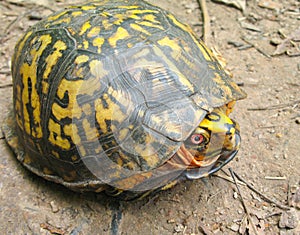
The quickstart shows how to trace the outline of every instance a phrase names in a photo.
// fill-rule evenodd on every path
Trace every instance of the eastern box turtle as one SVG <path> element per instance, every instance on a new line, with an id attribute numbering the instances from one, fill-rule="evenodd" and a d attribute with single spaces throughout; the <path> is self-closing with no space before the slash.
<path id="1" fill-rule="evenodd" d="M 235 101 L 246 96 L 224 71 L 215 57 L 203 43 L 197 39 L 191 29 L 166 11 L 140 0 L 93 1 L 79 6 L 74 6 L 55 13 L 30 28 L 19 41 L 16 46 L 12 61 L 13 93 L 13 110 L 8 117 L 3 129 L 8 143 L 24 166 L 41 177 L 61 184 L 74 190 L 99 192 L 104 190 L 109 193 L 126 199 L 169 188 L 184 179 L 197 179 L 214 173 L 235 157 L 240 145 L 239 125 L 228 117 Z"/>

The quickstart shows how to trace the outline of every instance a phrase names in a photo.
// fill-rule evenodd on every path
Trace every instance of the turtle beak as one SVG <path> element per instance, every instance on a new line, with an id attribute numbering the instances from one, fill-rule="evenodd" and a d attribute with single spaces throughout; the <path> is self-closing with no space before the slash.
<path id="1" fill-rule="evenodd" d="M 190 168 L 186 170 L 185 175 L 187 179 L 191 179 L 192 180 L 201 178 L 206 177 L 218 171 L 235 157 L 239 149 L 240 145 L 241 139 L 240 135 L 238 131 L 236 131 L 231 141 L 232 146 L 235 146 L 230 150 L 225 148 L 220 154 L 212 158 L 216 161 L 211 161 L 211 164 L 195 168 Z"/>

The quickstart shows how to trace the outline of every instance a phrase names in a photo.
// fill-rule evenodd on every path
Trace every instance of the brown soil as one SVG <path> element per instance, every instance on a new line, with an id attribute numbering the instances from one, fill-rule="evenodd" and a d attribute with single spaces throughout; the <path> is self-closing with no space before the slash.
<path id="1" fill-rule="evenodd" d="M 300 85 L 299 34 L 295 34 L 300 22 L 299 1 L 292 0 L 278 1 L 263 0 L 265 1 L 249 1 L 244 13 L 235 8 L 207 1 L 208 12 L 211 18 L 212 44 L 218 48 L 228 62 L 227 68 L 234 74 L 234 78 L 248 94 L 248 98 L 237 103 L 233 116 L 241 125 L 242 146 L 238 156 L 218 175 L 230 176 L 228 167 L 232 168 L 235 172 L 266 196 L 283 205 L 291 207 L 289 213 L 269 202 L 244 185 L 239 186 L 245 205 L 258 234 L 300 234 L 299 222 L 300 172 L 300 127 L 299 91 Z M 3 136 L 0 142 L 1 155 L 0 162 L 0 223 L 4 234 L 164 234 L 256 234 L 247 220 L 246 212 L 242 205 L 240 196 L 235 185 L 222 178 L 214 176 L 204 180 L 190 181 L 178 185 L 171 189 L 140 201 L 128 202 L 116 202 L 101 194 L 81 194 L 70 191 L 61 186 L 46 181 L 30 173 L 19 164 L 7 146 Z M 0 64 L 0 104 L 1 110 L 0 119 L 2 123 L 12 101 L 10 61 L 16 41 L 27 28 L 37 22 L 39 18 L 51 13 L 51 9 L 56 10 L 76 1 L 69 0 L 51 1 L 35 1 L 50 7 L 36 6 L 33 1 L 3 0 L 0 4 L 1 21 L 0 30 L 1 53 Z M 193 27 L 198 36 L 202 36 L 202 17 L 197 0 L 187 0 L 179 1 L 163 0 L 156 4 L 174 13 L 179 18 Z M 282 42 L 283 34 L 287 37 L 295 33 L 294 42 L 287 41 L 286 48 L 291 53 L 298 53 L 298 56 L 290 56 L 286 53 L 276 56 L 271 56 L 276 48 L 272 43 Z M 269 2 L 274 9 L 263 8 L 258 5 Z M 250 43 L 255 47 L 246 47 Z"/>

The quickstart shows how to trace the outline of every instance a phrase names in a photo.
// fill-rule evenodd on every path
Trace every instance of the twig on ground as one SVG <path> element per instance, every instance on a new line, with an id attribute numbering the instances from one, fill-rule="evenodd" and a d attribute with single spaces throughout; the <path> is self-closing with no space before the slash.
<path id="1" fill-rule="evenodd" d="M 259 48 L 253 43 L 246 39 L 247 38 L 242 37 L 243 42 L 244 41 L 255 48 L 257 51 L 268 58 L 273 58 L 265 52 L 263 51 Z"/>
<path id="2" fill-rule="evenodd" d="M 213 198 L 218 195 L 223 191 L 221 190 L 218 191 L 212 195 L 211 195 L 208 197 L 207 202 L 208 202 Z"/>
<path id="3" fill-rule="evenodd" d="M 230 177 L 225 175 L 221 175 L 218 173 L 216 173 L 211 176 L 215 176 L 230 182 L 233 183 L 235 183 L 232 178 L 233 177 Z M 240 185 L 246 186 L 246 184 L 238 180 L 236 182 Z"/>
<path id="4" fill-rule="evenodd" d="M 241 201 L 248 218 L 249 221 L 255 234 L 258 235 L 258 233 L 254 224 L 251 217 L 244 200 L 238 185 L 236 181 L 235 174 L 232 170 L 233 169 L 229 168 L 230 173 L 233 179 L 239 195 L 240 195 Z"/>
<path id="5" fill-rule="evenodd" d="M 285 176 L 281 177 L 275 177 L 269 176 L 265 176 L 265 179 L 270 180 L 286 180 L 286 177 Z"/>
<path id="6" fill-rule="evenodd" d="M 275 211 L 277 212 L 274 212 L 265 216 L 264 219 L 266 219 L 273 216 L 277 216 L 282 214 L 284 212 L 280 211 Z"/>
<path id="7" fill-rule="evenodd" d="M 0 74 L 8 75 L 12 73 L 11 72 L 10 70 L 2 70 L 1 72 L 0 70 Z"/>
<path id="8" fill-rule="evenodd" d="M 3 33 L 4 34 L 0 35 L 0 43 L 3 43 L 3 39 L 4 39 L 7 34 L 8 36 L 8 32 L 11 31 L 11 27 L 18 22 L 23 18 L 27 16 L 32 10 L 31 10 L 29 11 L 28 11 L 18 16 L 7 25 L 3 31 Z"/>
<path id="9" fill-rule="evenodd" d="M 233 170 L 232 172 L 236 177 L 239 180 L 247 185 L 247 187 L 253 191 L 266 200 L 266 201 L 275 205 L 279 208 L 285 210 L 290 210 L 291 208 L 287 206 L 283 205 L 282 205 L 278 203 L 272 199 L 271 199 L 260 192 L 248 183 L 236 173 Z"/>
<path id="10" fill-rule="evenodd" d="M 300 100 L 297 100 L 292 102 L 281 104 L 268 106 L 264 107 L 250 108 L 246 109 L 249 111 L 258 111 L 271 110 L 283 108 L 290 106 L 292 106 L 300 104 Z"/>
<path id="11" fill-rule="evenodd" d="M 12 87 L 12 83 L 8 83 L 10 84 L 2 84 L 0 85 L 0 89 L 7 88 L 8 87 Z"/>
<path id="12" fill-rule="evenodd" d="M 207 0 L 198 0 L 198 2 L 202 11 L 203 23 L 203 39 L 204 43 L 210 47 L 213 46 L 209 44 L 211 43 L 210 40 L 211 34 L 210 19 L 207 8 L 206 1 Z"/>

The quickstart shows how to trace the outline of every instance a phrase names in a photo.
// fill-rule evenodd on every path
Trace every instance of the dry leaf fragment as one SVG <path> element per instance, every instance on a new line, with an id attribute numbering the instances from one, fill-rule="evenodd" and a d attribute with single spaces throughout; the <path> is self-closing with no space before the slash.
<path id="1" fill-rule="evenodd" d="M 212 1 L 222 3 L 227 5 L 231 5 L 243 11 L 244 12 L 246 8 L 246 0 L 214 0 Z"/>

